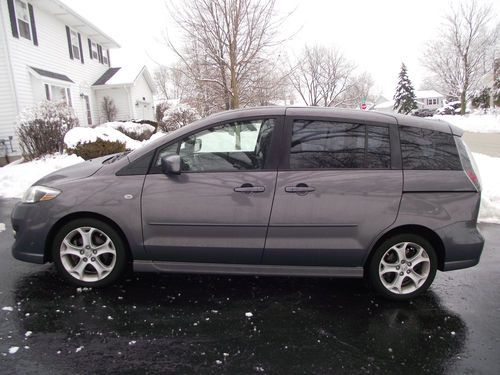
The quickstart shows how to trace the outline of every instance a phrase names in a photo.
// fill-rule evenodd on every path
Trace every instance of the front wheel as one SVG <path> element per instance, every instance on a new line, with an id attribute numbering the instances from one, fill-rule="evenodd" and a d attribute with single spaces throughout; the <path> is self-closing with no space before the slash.
<path id="1" fill-rule="evenodd" d="M 401 234 L 393 237 L 383 242 L 375 251 L 368 266 L 368 276 L 371 284 L 377 292 L 390 299 L 402 301 L 411 299 L 425 292 L 433 282 L 437 268 L 437 257 L 433 246 L 424 238 L 420 236 L 412 234 Z"/>
<path id="2" fill-rule="evenodd" d="M 114 228 L 100 220 L 92 219 L 77 219 L 66 224 L 59 230 L 54 239 L 52 249 L 52 257 L 59 273 L 68 281 L 75 285 L 89 287 L 97 287 L 111 284 L 117 280 L 125 271 L 127 260 L 124 241 Z"/>

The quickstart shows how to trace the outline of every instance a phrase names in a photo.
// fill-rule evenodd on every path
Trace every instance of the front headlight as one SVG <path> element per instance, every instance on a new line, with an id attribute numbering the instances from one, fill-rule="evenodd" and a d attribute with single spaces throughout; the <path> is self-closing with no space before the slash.
<path id="1" fill-rule="evenodd" d="M 34 203 L 42 201 L 48 201 L 53 199 L 57 197 L 61 192 L 60 190 L 43 186 L 31 186 L 25 193 L 22 199 L 22 203 Z"/>

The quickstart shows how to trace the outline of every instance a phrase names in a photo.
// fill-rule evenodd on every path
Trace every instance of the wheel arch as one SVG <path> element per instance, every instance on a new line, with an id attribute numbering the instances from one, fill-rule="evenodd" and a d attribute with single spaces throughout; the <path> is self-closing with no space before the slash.
<path id="1" fill-rule="evenodd" d="M 80 212 L 75 212 L 67 215 L 61 218 L 53 225 L 48 234 L 45 242 L 44 253 L 44 261 L 53 262 L 51 253 L 51 249 L 52 243 L 55 237 L 58 232 L 64 225 L 73 220 L 80 219 L 85 219 L 87 218 L 99 220 L 109 225 L 116 230 L 125 244 L 125 248 L 129 262 L 133 261 L 132 255 L 127 237 L 123 231 L 117 223 L 108 217 L 94 212 L 82 211 Z"/>
<path id="2" fill-rule="evenodd" d="M 437 268 L 442 271 L 444 269 L 444 265 L 446 254 L 444 244 L 442 240 L 436 232 L 424 226 L 411 224 L 413 225 L 403 225 L 393 228 L 386 232 L 376 240 L 364 262 L 364 269 L 368 266 L 375 251 L 380 245 L 382 243 L 391 237 L 401 234 L 414 234 L 419 235 L 428 240 L 435 249 L 438 260 L 438 264 Z"/>

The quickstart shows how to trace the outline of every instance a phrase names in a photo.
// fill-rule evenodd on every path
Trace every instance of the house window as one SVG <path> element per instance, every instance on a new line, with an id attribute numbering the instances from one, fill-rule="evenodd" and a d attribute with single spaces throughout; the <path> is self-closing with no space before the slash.
<path id="1" fill-rule="evenodd" d="M 433 98 L 431 99 L 427 99 L 427 104 L 430 105 L 435 105 L 439 104 L 437 102 L 437 98 Z"/>
<path id="2" fill-rule="evenodd" d="M 74 59 L 80 60 L 80 53 L 79 44 L 78 33 L 72 30 L 71 31 L 70 33 L 71 37 L 71 46 L 73 54 Z"/>
<path id="3" fill-rule="evenodd" d="M 54 85 L 49 84 L 45 84 L 45 90 L 46 98 L 47 100 L 59 102 L 62 101 L 71 107 L 72 103 L 70 93 L 70 89 L 65 87 Z"/>
<path id="4" fill-rule="evenodd" d="M 107 55 L 103 53 L 102 58 L 103 64 L 108 65 L 108 60 Z"/>
<path id="5" fill-rule="evenodd" d="M 31 40 L 30 20 L 28 7 L 26 3 L 20 0 L 16 0 L 15 5 L 16 3 L 16 14 L 18 25 L 20 35 L 26 39 Z"/>
<path id="6" fill-rule="evenodd" d="M 91 42 L 91 48 L 92 58 L 97 60 L 98 58 L 98 51 L 97 44 L 95 42 Z"/>

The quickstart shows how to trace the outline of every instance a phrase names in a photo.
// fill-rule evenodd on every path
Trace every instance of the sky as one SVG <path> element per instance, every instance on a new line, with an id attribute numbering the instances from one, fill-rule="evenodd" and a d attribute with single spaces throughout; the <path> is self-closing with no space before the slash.
<path id="1" fill-rule="evenodd" d="M 452 0 L 355 0 L 277 0 L 276 10 L 279 17 L 283 17 L 289 14 L 282 30 L 282 37 L 295 35 L 282 46 L 282 50 L 289 56 L 297 56 L 305 44 L 311 45 L 318 44 L 336 48 L 357 65 L 357 72 L 367 71 L 371 74 L 375 82 L 372 94 L 381 94 L 390 100 L 394 94 L 401 63 L 407 64 L 409 76 L 417 90 L 428 74 L 422 66 L 420 59 L 427 41 L 438 37 L 443 17 L 449 10 Z M 61 0 L 117 41 L 121 45 L 120 49 L 111 51 L 112 66 L 146 64 L 152 71 L 160 64 L 172 64 L 177 59 L 165 44 L 165 36 L 167 32 L 171 39 L 180 43 L 180 34 L 168 14 L 164 0 Z M 496 18 L 500 13 L 500 1 L 493 2 Z M 180 4 L 183 0 L 170 0 Z"/>

